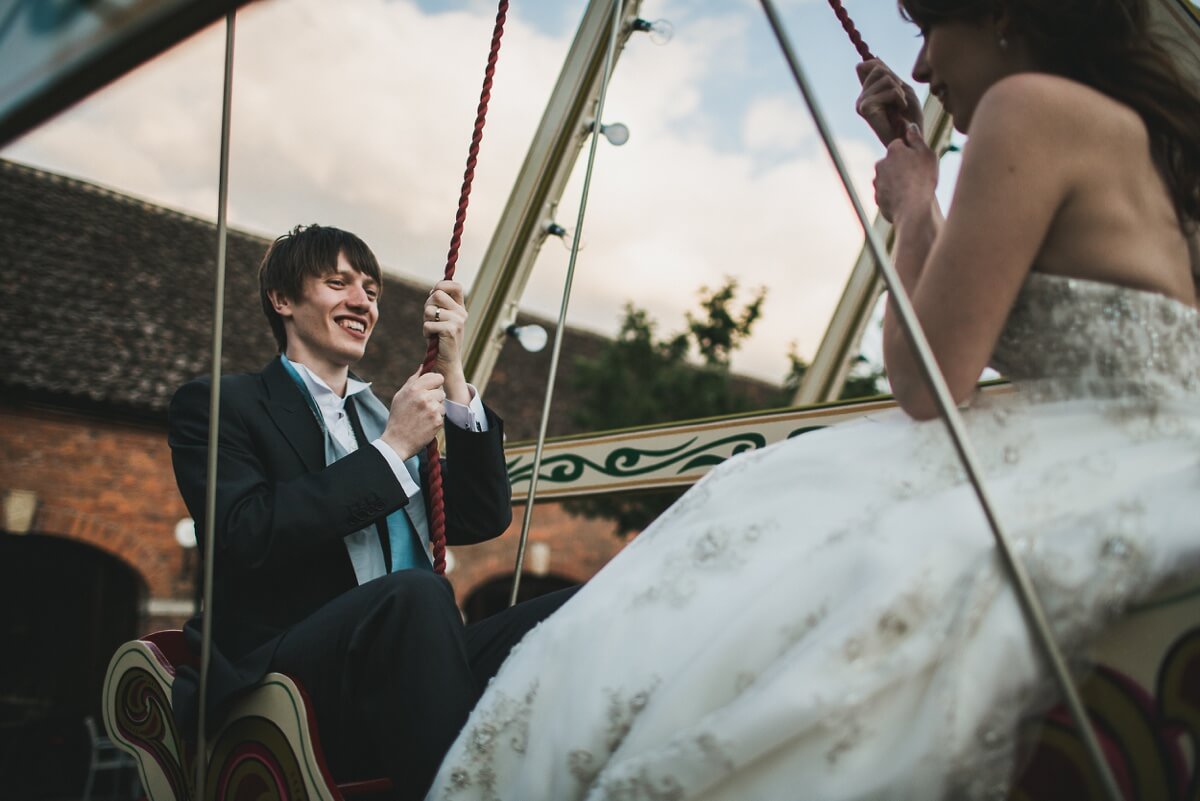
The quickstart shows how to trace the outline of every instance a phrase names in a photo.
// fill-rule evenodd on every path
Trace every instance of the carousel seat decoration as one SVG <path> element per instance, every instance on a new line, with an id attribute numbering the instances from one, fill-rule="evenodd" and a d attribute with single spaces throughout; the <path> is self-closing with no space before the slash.
<path id="1" fill-rule="evenodd" d="M 299 683 L 281 673 L 269 673 L 256 688 L 237 702 L 215 736 L 209 740 L 205 790 L 206 801 L 303 801 L 310 800 L 337 801 L 389 791 L 392 785 L 388 779 L 336 784 L 328 772 L 307 696 Z M 103 688 L 103 716 L 113 743 L 135 757 L 148 801 L 192 801 L 196 760 L 192 747 L 181 738 L 171 708 L 171 691 L 177 665 L 195 664 L 179 630 L 157 632 L 122 645 L 110 661 Z"/>
<path id="2" fill-rule="evenodd" d="M 1128 610 L 1121 620 L 1103 632 L 1091 650 L 1085 679 L 1080 686 L 1082 699 L 1125 798 L 1140 801 L 1194 801 L 1200 794 L 1200 653 L 1200 581 L 1194 580 L 1167 590 Z M 1106 797 L 1090 771 L 1084 746 L 1067 711 L 1060 705 L 1032 724 L 1027 732 L 1028 756 L 1009 796 L 1010 801 L 1100 801 Z"/>
<path id="3" fill-rule="evenodd" d="M 1126 798 L 1142 801 L 1190 801 L 1200 797 L 1200 776 L 1196 756 L 1200 751 L 1200 610 L 1200 583 L 1194 580 L 1128 610 L 1122 620 L 1102 635 L 1092 650 L 1090 675 L 1082 685 L 1082 697 Z M 392 789 L 387 779 L 337 785 L 328 772 L 304 688 L 286 675 L 270 672 L 256 689 L 238 702 L 209 745 L 205 799 L 271 801 L 325 799 L 329 801 L 368 796 Z M 189 801 L 193 798 L 194 754 L 179 735 L 171 709 L 171 689 L 177 665 L 195 665 L 179 630 L 160 632 L 123 644 L 113 656 L 105 679 L 103 703 L 105 723 L 114 743 L 135 757 L 148 801 Z M 1009 796 L 1012 801 L 1098 801 L 1105 796 L 1090 774 L 1084 747 L 1067 712 L 1059 706 L 1029 727 L 1027 758 Z"/>

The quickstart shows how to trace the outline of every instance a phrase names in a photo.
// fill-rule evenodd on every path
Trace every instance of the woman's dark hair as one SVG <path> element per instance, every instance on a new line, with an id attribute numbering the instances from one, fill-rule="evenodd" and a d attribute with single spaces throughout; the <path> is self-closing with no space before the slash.
<path id="1" fill-rule="evenodd" d="M 353 234 L 337 228 L 313 224 L 308 226 L 297 226 L 274 241 L 264 256 L 258 271 L 261 303 L 281 353 L 286 350 L 287 340 L 282 318 L 276 311 L 269 295 L 270 291 L 277 291 L 290 300 L 298 300 L 302 297 L 304 279 L 309 276 L 320 277 L 336 271 L 339 254 L 344 254 L 350 266 L 374 280 L 382 293 L 381 270 L 374 254 L 360 238 Z"/>
<path id="2" fill-rule="evenodd" d="M 1150 34 L 1148 0 L 898 0 L 902 16 L 926 30 L 942 22 L 1007 18 L 1009 38 L 1018 37 L 1028 46 L 1040 69 L 1084 83 L 1135 109 L 1148 129 L 1153 157 L 1166 182 L 1180 220 L 1192 227 L 1200 220 L 1200 94 L 1187 84 L 1174 58 L 1157 38 Z"/>

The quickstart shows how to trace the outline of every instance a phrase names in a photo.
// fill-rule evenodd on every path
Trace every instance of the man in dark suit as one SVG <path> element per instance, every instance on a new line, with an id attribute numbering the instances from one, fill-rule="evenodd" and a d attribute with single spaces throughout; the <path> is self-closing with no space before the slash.
<path id="1" fill-rule="evenodd" d="M 259 271 L 261 300 L 281 351 L 260 373 L 222 377 L 213 598 L 214 657 L 210 668 L 209 719 L 214 728 L 231 700 L 272 669 L 297 677 L 311 696 L 328 761 L 337 780 L 390 775 L 401 798 L 420 798 L 485 684 L 524 633 L 565 601 L 568 593 L 545 596 L 464 628 L 449 583 L 433 570 L 419 458 L 447 417 L 444 480 L 447 540 L 453 545 L 477 542 L 501 535 L 511 520 L 510 494 L 502 448 L 502 424 L 465 380 L 459 351 L 466 319 L 461 286 L 441 281 L 426 300 L 423 333 L 438 338 L 437 372 L 411 376 L 386 408 L 349 369 L 363 356 L 376 321 L 382 281 L 377 259 L 358 237 L 334 228 L 310 225 L 279 237 L 267 251 Z M 200 379 L 180 388 L 170 406 L 169 435 L 177 484 L 199 529 L 204 523 L 210 382 Z M 196 713 L 196 682 L 190 674 L 175 681 L 175 710 L 185 727 Z"/>

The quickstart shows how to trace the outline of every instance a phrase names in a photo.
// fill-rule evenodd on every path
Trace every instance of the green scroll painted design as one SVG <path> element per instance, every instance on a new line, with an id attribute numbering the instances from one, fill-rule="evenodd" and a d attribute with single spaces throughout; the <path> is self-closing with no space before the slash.
<path id="1" fill-rule="evenodd" d="M 884 397 L 871 398 L 667 423 L 561 437 L 547 443 L 537 479 L 547 482 L 541 497 L 561 499 L 624 490 L 650 490 L 660 488 L 678 488 L 698 481 L 709 469 L 738 454 L 753 450 L 896 407 L 894 400 Z M 526 493 L 532 481 L 533 442 L 508 443 L 509 459 L 506 466 L 515 497 Z M 1007 385 L 987 385 L 982 391 L 988 394 L 1012 391 Z"/>
<path id="2" fill-rule="evenodd" d="M 810 426 L 805 426 L 795 429 L 787 435 L 787 439 L 791 439 L 800 435 L 820 430 L 829 427 L 825 425 L 814 425 Z"/>
<path id="3" fill-rule="evenodd" d="M 674 466 L 678 466 L 673 472 L 678 475 L 700 467 L 707 467 L 721 463 L 726 457 L 714 452 L 733 444 L 732 455 L 766 446 L 766 440 L 762 435 L 750 432 L 733 435 L 696 445 L 698 437 L 694 437 L 675 447 L 659 450 L 625 446 L 611 451 L 602 463 L 571 453 L 552 456 L 543 460 L 539 481 L 565 484 L 578 480 L 589 469 L 610 478 L 627 478 L 667 471 Z M 532 472 L 532 460 L 522 465 L 523 457 L 508 463 L 509 478 L 512 484 L 530 480 Z"/>

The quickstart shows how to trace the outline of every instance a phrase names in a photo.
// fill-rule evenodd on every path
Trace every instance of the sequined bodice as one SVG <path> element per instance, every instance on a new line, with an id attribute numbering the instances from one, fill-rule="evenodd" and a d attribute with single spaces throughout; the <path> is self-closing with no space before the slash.
<path id="1" fill-rule="evenodd" d="M 1167 397 L 1200 393 L 1200 312 L 1163 295 L 1099 282 L 1034 272 L 1027 278 L 993 352 L 992 366 L 1018 384 L 1059 396 L 1112 397 L 1116 396 Z"/>

